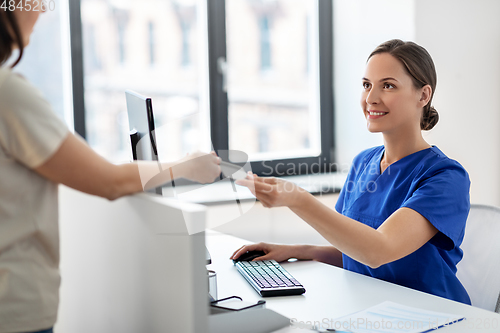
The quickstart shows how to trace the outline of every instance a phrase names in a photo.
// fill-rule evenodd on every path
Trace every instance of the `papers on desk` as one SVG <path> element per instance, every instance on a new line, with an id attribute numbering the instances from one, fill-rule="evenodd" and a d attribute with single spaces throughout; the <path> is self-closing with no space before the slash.
<path id="1" fill-rule="evenodd" d="M 429 332 L 441 327 L 450 325 L 464 319 L 464 317 L 459 315 L 430 311 L 401 305 L 390 301 L 387 301 L 370 308 L 335 320 L 331 323 L 336 332 L 371 333 L 377 332 L 390 333 L 398 333 L 402 332 L 409 333 L 416 333 Z"/>

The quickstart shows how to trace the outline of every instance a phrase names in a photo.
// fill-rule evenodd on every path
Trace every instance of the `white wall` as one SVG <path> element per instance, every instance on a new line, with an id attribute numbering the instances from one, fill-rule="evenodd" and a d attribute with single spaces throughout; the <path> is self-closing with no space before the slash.
<path id="1" fill-rule="evenodd" d="M 500 206 L 500 60 L 500 0 L 417 0 L 415 4 L 415 24 L 416 42 L 425 47 L 433 57 L 438 73 L 438 82 L 434 104 L 440 115 L 440 120 L 436 127 L 425 136 L 429 142 L 438 146 L 450 157 L 456 159 L 468 170 L 471 180 L 471 202 L 496 205 Z"/>
<path id="2" fill-rule="evenodd" d="M 404 40 L 413 40 L 415 35 L 414 9 L 415 10 L 414 0 L 348 0 L 335 0 L 334 5 L 334 84 L 335 112 L 336 154 L 340 169 L 347 171 L 354 156 L 362 150 L 373 146 L 382 144 L 382 134 L 371 134 L 366 128 L 366 121 L 362 113 L 360 105 L 360 97 L 362 89 L 361 83 L 367 58 L 376 46 L 389 39 L 398 38 Z"/>
<path id="3" fill-rule="evenodd" d="M 438 74 L 438 83 L 433 103 L 440 115 L 440 121 L 434 129 L 423 135 L 429 143 L 436 145 L 450 157 L 457 160 L 468 170 L 471 180 L 471 202 L 500 206 L 500 22 L 498 18 L 500 11 L 500 0 L 356 0 L 352 1 L 336 0 L 334 4 L 334 75 L 337 158 L 341 168 L 345 170 L 349 165 L 353 157 L 363 149 L 382 143 L 381 135 L 368 133 L 359 103 L 362 76 L 367 56 L 381 42 L 394 38 L 414 41 L 425 47 L 433 57 Z"/>

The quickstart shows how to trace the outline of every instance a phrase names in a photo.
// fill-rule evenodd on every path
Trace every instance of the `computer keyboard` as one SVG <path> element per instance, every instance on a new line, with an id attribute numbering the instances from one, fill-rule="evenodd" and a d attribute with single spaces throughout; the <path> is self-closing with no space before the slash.
<path id="1" fill-rule="evenodd" d="M 305 288 L 289 273 L 278 263 L 274 260 L 266 260 L 262 261 L 241 261 L 234 263 L 240 273 L 260 295 L 264 297 L 273 296 L 299 295 L 305 293 Z"/>

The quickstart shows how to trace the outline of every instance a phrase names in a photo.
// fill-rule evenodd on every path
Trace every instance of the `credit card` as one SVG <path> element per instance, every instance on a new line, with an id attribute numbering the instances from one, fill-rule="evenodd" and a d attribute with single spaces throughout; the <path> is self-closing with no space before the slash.
<path id="1" fill-rule="evenodd" d="M 221 160 L 220 165 L 222 172 L 222 174 L 227 178 L 231 178 L 234 180 L 246 179 L 247 174 L 245 171 L 241 166 L 227 162 Z"/>

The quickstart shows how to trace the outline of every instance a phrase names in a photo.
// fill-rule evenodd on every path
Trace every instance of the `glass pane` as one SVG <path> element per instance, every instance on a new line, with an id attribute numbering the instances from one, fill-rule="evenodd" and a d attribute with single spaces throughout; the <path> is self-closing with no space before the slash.
<path id="1" fill-rule="evenodd" d="M 204 0 L 144 0 L 139 2 L 118 0 L 81 0 L 84 47 L 85 95 L 87 138 L 89 143 L 106 158 L 116 163 L 131 160 L 131 152 L 124 90 L 129 89 L 152 98 L 155 117 L 159 159 L 164 161 L 177 159 L 194 150 L 210 151 L 209 114 L 207 99 L 208 94 L 201 87 L 207 87 L 206 61 L 206 25 Z"/>
<path id="2" fill-rule="evenodd" d="M 318 30 L 317 0 L 231 0 L 226 2 L 227 55 L 228 71 L 227 84 L 229 104 L 229 148 L 247 152 L 251 161 L 317 156 L 321 153 L 320 136 Z"/>
<path id="3" fill-rule="evenodd" d="M 69 32 L 68 11 L 67 2 L 50 1 L 50 8 L 44 14 L 40 15 L 30 39 L 30 44 L 25 48 L 22 60 L 13 70 L 20 73 L 41 91 L 43 95 L 50 103 L 56 114 L 65 121 L 69 128 L 73 129 L 72 83 L 71 78 Z M 17 51 L 12 58 L 13 60 L 17 59 Z"/>

